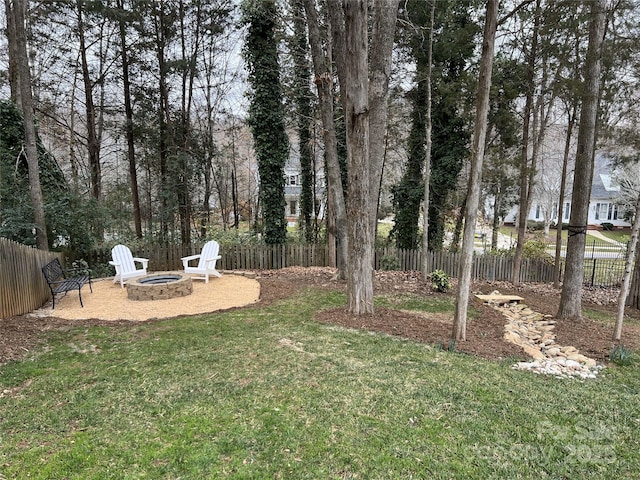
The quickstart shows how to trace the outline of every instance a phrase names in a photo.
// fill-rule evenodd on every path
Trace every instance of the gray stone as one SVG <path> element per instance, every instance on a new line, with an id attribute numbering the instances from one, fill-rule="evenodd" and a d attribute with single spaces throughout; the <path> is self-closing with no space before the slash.
<path id="1" fill-rule="evenodd" d="M 571 346 L 561 346 L 556 344 L 554 330 L 556 322 L 550 315 L 541 315 L 523 304 L 513 305 L 492 305 L 495 309 L 499 310 L 507 319 L 504 336 L 505 340 L 521 347 L 525 353 L 534 359 L 532 362 L 519 362 L 511 367 L 520 370 L 527 370 L 537 374 L 553 375 L 559 378 L 574 378 L 589 379 L 596 378 L 598 372 L 605 367 L 597 364 L 595 360 L 580 354 L 576 348 Z M 497 296 L 500 292 L 494 292 Z"/>

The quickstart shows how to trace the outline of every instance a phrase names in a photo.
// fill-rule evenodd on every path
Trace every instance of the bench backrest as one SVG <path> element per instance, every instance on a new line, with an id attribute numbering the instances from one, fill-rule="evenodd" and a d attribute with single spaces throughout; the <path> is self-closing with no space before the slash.
<path id="1" fill-rule="evenodd" d="M 49 283 L 57 281 L 57 280 L 66 278 L 65 274 L 59 259 L 56 258 L 41 268 L 47 282 Z"/>

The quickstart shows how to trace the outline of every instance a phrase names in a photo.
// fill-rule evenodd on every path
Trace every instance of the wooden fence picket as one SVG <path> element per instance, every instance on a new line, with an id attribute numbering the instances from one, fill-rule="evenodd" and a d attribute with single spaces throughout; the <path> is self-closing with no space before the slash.
<path id="1" fill-rule="evenodd" d="M 40 307 L 50 297 L 50 292 L 41 270 L 41 268 L 56 257 L 61 258 L 60 254 L 40 250 L 19 244 L 8 239 L 0 238 L 0 318 L 4 318 L 25 313 Z"/>
<path id="2" fill-rule="evenodd" d="M 99 267 L 100 271 L 113 271 L 108 262 L 111 258 L 110 249 L 98 249 L 64 258 L 58 253 L 41 251 L 0 238 L 0 318 L 25 313 L 41 306 L 48 299 L 49 291 L 39 268 L 58 255 L 68 266 L 76 259 L 84 259 L 91 268 Z M 328 267 L 329 251 L 327 244 L 312 245 L 286 244 L 282 245 L 221 245 L 220 251 L 221 259 L 218 264 L 219 270 L 261 270 L 285 268 L 290 266 L 315 267 Z M 134 255 L 150 259 L 148 271 L 169 271 L 183 269 L 180 258 L 200 252 L 201 245 L 175 246 L 149 244 L 131 249 Z M 402 250 L 389 246 L 375 248 L 374 265 L 377 270 L 390 267 L 413 271 L 421 271 L 423 251 L 419 250 Z M 511 281 L 513 257 L 487 255 L 474 255 L 473 280 Z M 585 284 L 601 286 L 618 286 L 623 273 L 615 270 L 615 260 L 595 259 L 585 266 Z M 426 252 L 428 271 L 442 270 L 452 277 L 457 277 L 460 254 L 440 251 L 434 252 Z M 540 261 L 525 259 L 521 271 L 521 282 L 553 282 L 553 266 Z M 637 272 L 631 297 L 637 303 L 640 296 L 640 276 Z"/>

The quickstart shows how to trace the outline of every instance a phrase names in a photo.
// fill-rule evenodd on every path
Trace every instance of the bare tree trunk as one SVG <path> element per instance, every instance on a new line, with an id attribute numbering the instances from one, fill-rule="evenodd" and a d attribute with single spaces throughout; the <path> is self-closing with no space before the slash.
<path id="1" fill-rule="evenodd" d="M 425 155 L 423 180 L 424 188 L 423 204 L 422 208 L 423 214 L 422 260 L 421 267 L 421 274 L 422 280 L 426 282 L 429 276 L 428 251 L 429 244 L 428 239 L 429 213 L 429 203 L 431 168 L 432 125 L 432 117 L 431 113 L 432 103 L 431 80 L 433 57 L 433 34 L 435 11 L 436 0 L 431 0 L 431 8 L 429 24 L 429 36 L 427 49 L 427 64 L 425 84 L 426 101 L 425 124 Z"/>
<path id="2" fill-rule="evenodd" d="M 348 203 L 347 207 L 348 231 L 347 305 L 349 312 L 357 315 L 374 313 L 373 294 L 373 238 L 371 226 L 371 212 L 373 208 L 370 195 L 369 120 L 368 79 L 368 45 L 367 0 L 349 0 L 344 3 L 345 39 L 347 48 L 345 53 L 346 69 L 344 90 L 346 98 L 345 120 L 347 136 L 348 188 Z"/>
<path id="3" fill-rule="evenodd" d="M 75 127 L 76 111 L 73 105 L 70 105 L 69 118 L 69 159 L 71 171 L 71 187 L 73 192 L 77 195 L 79 194 L 79 178 L 78 163 L 76 157 L 76 134 Z M 75 99 L 78 79 L 76 74 L 74 73 L 72 82 L 71 95 L 72 103 L 75 103 Z"/>
<path id="4" fill-rule="evenodd" d="M 627 252 L 624 275 L 617 303 L 617 313 L 615 326 L 613 336 L 614 341 L 621 341 L 625 307 L 629 293 L 631 281 L 631 277 L 634 265 L 635 259 L 636 248 L 638 244 L 638 234 L 640 230 L 640 193 L 635 204 L 635 216 L 631 231 L 631 236 Z"/>
<path id="5" fill-rule="evenodd" d="M 566 270 L 557 318 L 580 318 L 584 259 L 589 202 L 592 182 L 600 84 L 601 59 L 605 28 L 606 8 L 604 0 L 594 0 L 591 4 L 591 17 L 589 29 L 589 41 L 585 65 L 584 88 L 582 96 L 582 105 L 578 136 L 571 212 L 567 247 Z"/>
<path id="6" fill-rule="evenodd" d="M 323 136 L 328 179 L 327 184 L 329 192 L 327 219 L 327 228 L 330 233 L 329 238 L 330 257 L 334 258 L 334 266 L 338 266 L 338 277 L 342 280 L 346 279 L 347 254 L 348 250 L 347 217 L 342 180 L 337 150 L 337 139 L 334 119 L 333 96 L 333 78 L 327 56 L 323 51 L 317 14 L 313 0 L 304 0 L 304 5 L 307 18 L 316 85 L 318 93 L 323 129 Z M 331 238 L 334 234 L 337 241 L 337 248 Z"/>
<path id="7" fill-rule="evenodd" d="M 500 216 L 497 214 L 502 210 L 503 194 L 503 190 L 499 184 L 494 191 L 494 203 L 492 224 L 491 245 L 491 251 L 498 251 L 498 243 L 500 220 Z"/>
<path id="8" fill-rule="evenodd" d="M 81 62 L 81 68 L 85 94 L 85 102 L 88 158 L 90 170 L 91 193 L 94 199 L 100 200 L 101 194 L 101 179 L 100 146 L 96 126 L 96 113 L 93 98 L 93 85 L 90 76 L 87 57 L 87 49 L 85 43 L 85 36 L 83 14 L 83 1 L 77 0 L 76 4 L 77 10 L 77 31 L 80 44 L 79 50 Z"/>
<path id="9" fill-rule="evenodd" d="M 627 300 L 628 306 L 636 309 L 640 309 L 640 242 L 638 242 L 638 247 L 636 248 L 635 261 L 635 266 L 634 271 L 632 275 L 632 280 L 631 284 L 630 293 Z"/>
<path id="10" fill-rule="evenodd" d="M 559 289 L 560 285 L 561 262 L 562 232 L 564 209 L 564 202 L 567 178 L 568 162 L 570 151 L 572 135 L 576 116 L 577 105 L 575 102 L 569 115 L 563 158 L 563 164 L 561 178 L 561 182 L 558 205 L 558 218 L 556 226 L 556 244 L 554 266 L 554 287 Z"/>
<path id="11" fill-rule="evenodd" d="M 391 75 L 393 42 L 397 17 L 399 0 L 377 0 L 372 2 L 373 20 L 371 38 L 375 39 L 371 45 L 369 69 L 369 87 L 368 91 L 369 103 L 369 133 L 370 179 L 369 183 L 370 197 L 376 203 L 372 206 L 371 219 L 372 235 L 375 240 L 377 225 L 377 210 L 379 203 L 381 179 L 383 174 L 388 117 L 389 79 Z"/>
<path id="12" fill-rule="evenodd" d="M 540 149 L 543 144 L 548 120 L 548 111 L 546 116 L 544 110 L 544 91 L 546 84 L 546 69 L 542 68 L 545 72 L 542 79 L 541 84 L 543 92 L 538 97 L 536 101 L 536 105 L 533 112 L 534 119 L 532 129 L 533 136 L 532 145 L 532 151 L 530 163 L 527 168 L 528 172 L 527 187 L 525 212 L 530 212 L 533 204 L 535 182 Z M 549 108 L 553 106 L 553 100 L 550 101 Z"/>
<path id="13" fill-rule="evenodd" d="M 19 110 L 23 110 L 20 89 L 20 73 L 19 60 L 20 55 L 17 44 L 16 21 L 14 9 L 20 6 L 24 7 L 24 3 L 18 2 L 16 6 L 12 5 L 12 0 L 5 0 L 5 14 L 7 22 L 7 29 L 6 33 L 8 41 L 8 74 L 10 89 L 11 99 L 17 106 Z M 24 18 L 24 11 L 21 16 Z"/>
<path id="14" fill-rule="evenodd" d="M 165 35 L 167 30 L 166 15 L 163 10 L 164 4 L 160 4 L 153 17 L 154 28 L 153 32 L 158 65 L 158 78 L 159 100 L 158 110 L 159 130 L 160 135 L 158 149 L 159 156 L 160 184 L 158 188 L 161 200 L 160 225 L 160 234 L 161 242 L 165 243 L 169 242 L 169 233 L 174 222 L 173 203 L 170 207 L 169 197 L 171 190 L 169 170 L 169 161 L 170 153 L 175 153 L 175 134 L 171 117 L 169 94 L 169 88 L 167 84 L 167 78 L 169 71 L 166 55 L 167 40 Z"/>
<path id="15" fill-rule="evenodd" d="M 459 212 L 457 216 L 451 243 L 449 250 L 454 253 L 459 251 L 460 243 L 460 239 L 464 225 L 464 220 L 466 209 L 466 204 L 468 196 L 468 188 L 465 192 Z"/>
<path id="16" fill-rule="evenodd" d="M 16 46 L 12 50 L 16 54 L 15 63 L 18 69 L 19 87 L 24 124 L 25 142 L 25 149 L 28 166 L 30 194 L 34 215 L 34 222 L 36 230 L 36 244 L 38 248 L 44 250 L 48 250 L 48 241 L 44 208 L 44 201 L 41 187 L 38 161 L 37 142 L 31 85 L 31 78 L 26 41 L 25 20 L 26 5 L 23 0 L 14 0 L 12 6 L 10 5 L 6 12 L 7 15 L 13 15 L 12 19 L 14 23 L 15 36 L 13 40 Z"/>
<path id="17" fill-rule="evenodd" d="M 538 41 L 538 34 L 540 18 L 540 10 L 541 0 L 536 0 L 536 5 L 534 17 L 533 37 L 527 63 L 527 88 L 524 112 L 523 115 L 523 127 L 522 150 L 520 164 L 520 193 L 517 234 L 517 240 L 514 258 L 514 265 L 512 277 L 512 283 L 517 286 L 520 282 L 520 273 L 523 251 L 525 240 L 528 212 L 527 208 L 530 206 L 529 195 L 530 190 L 529 186 L 530 176 L 528 152 L 528 148 L 530 132 L 530 120 L 533 107 L 535 65 L 537 53 Z"/>
<path id="18" fill-rule="evenodd" d="M 327 204 L 325 216 L 326 220 L 327 239 L 328 247 L 328 265 L 334 268 L 338 266 L 337 253 L 336 231 L 335 210 L 333 205 L 335 201 L 332 195 L 328 193 L 327 198 Z M 346 268 L 343 267 L 338 273 L 338 277 L 342 280 L 346 280 Z M 346 250 L 345 252 L 345 262 L 346 260 Z"/>
<path id="19" fill-rule="evenodd" d="M 474 233 L 480 196 L 482 169 L 488 120 L 489 102 L 496 30 L 497 26 L 498 0 L 487 0 L 485 21 L 476 105 L 476 113 L 472 143 L 472 158 L 466 209 L 462 249 L 459 267 L 459 283 L 456 298 L 456 305 L 452 335 L 452 339 L 456 341 L 466 341 L 466 323 L 471 281 L 471 276 L 474 242 Z"/>
<path id="20" fill-rule="evenodd" d="M 237 230 L 239 227 L 240 220 L 238 192 L 237 171 L 235 155 L 233 159 L 232 172 L 232 193 L 233 215 L 233 223 L 232 227 Z"/>
<path id="21" fill-rule="evenodd" d="M 118 0 L 118 7 L 121 11 L 121 15 L 119 18 L 119 29 L 121 48 L 121 56 L 123 79 L 123 92 L 125 108 L 125 120 L 126 124 L 125 128 L 127 143 L 127 155 L 129 166 L 129 172 L 135 230 L 137 238 L 142 238 L 142 231 L 141 214 L 139 194 L 137 174 L 133 125 L 133 111 L 131 102 L 131 98 L 129 74 L 129 60 L 127 52 L 126 35 L 125 23 L 122 17 L 124 14 L 124 5 L 122 0 Z"/>
<path id="22" fill-rule="evenodd" d="M 177 191 L 179 217 L 180 221 L 181 241 L 185 246 L 191 244 L 192 193 L 189 179 L 191 175 L 188 158 L 191 148 L 191 110 L 193 97 L 194 81 L 197 71 L 197 58 L 200 50 L 201 38 L 200 32 L 203 20 L 202 5 L 196 1 L 194 5 L 195 10 L 194 15 L 190 18 L 192 30 L 187 30 L 185 21 L 186 15 L 185 1 L 180 0 L 178 7 L 180 35 L 181 55 L 188 66 L 182 71 L 181 86 L 182 97 L 181 102 L 181 140 L 179 156 L 180 168 L 178 175 L 179 187 Z M 191 52 L 188 52 L 186 38 L 191 37 L 190 44 Z"/>

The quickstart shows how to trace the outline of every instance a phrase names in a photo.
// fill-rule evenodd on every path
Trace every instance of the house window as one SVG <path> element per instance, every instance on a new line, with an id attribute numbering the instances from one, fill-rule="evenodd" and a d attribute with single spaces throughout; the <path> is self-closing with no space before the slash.
<path id="1" fill-rule="evenodd" d="M 597 203 L 596 205 L 595 218 L 597 220 L 603 220 L 607 219 L 607 216 L 609 212 L 609 204 L 607 203 Z"/>
<path id="2" fill-rule="evenodd" d="M 609 204 L 609 210 L 607 219 L 610 220 L 617 220 L 618 216 L 618 208 L 616 204 Z"/>
<path id="3" fill-rule="evenodd" d="M 295 200 L 291 200 L 289 203 L 289 207 L 290 215 L 296 215 L 297 213 L 297 201 Z"/>
<path id="4" fill-rule="evenodd" d="M 569 202 L 565 202 L 564 206 L 563 213 L 564 220 L 569 220 L 570 214 L 570 204 Z"/>
<path id="5" fill-rule="evenodd" d="M 540 210 L 540 205 L 536 205 L 535 218 L 537 221 L 540 217 L 541 209 Z"/>
<path id="6" fill-rule="evenodd" d="M 294 186 L 298 184 L 298 175 L 290 175 L 289 178 L 289 185 Z"/>

